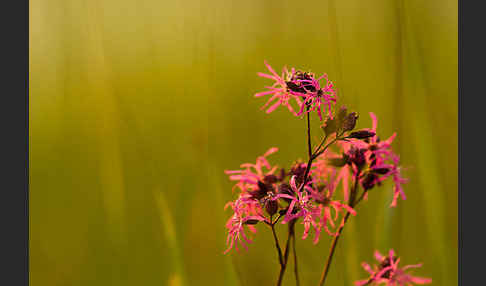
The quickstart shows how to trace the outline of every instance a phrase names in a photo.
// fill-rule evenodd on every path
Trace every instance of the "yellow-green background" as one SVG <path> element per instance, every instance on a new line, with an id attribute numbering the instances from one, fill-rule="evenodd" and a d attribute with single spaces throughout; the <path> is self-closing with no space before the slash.
<path id="1" fill-rule="evenodd" d="M 379 118 L 379 131 L 384 138 L 397 131 L 396 150 L 400 153 L 410 181 L 405 187 L 408 198 L 393 209 L 387 208 L 391 198 L 390 184 L 374 192 L 346 228 L 331 269 L 329 285 L 352 285 L 352 281 L 367 275 L 360 265 L 362 260 L 373 261 L 373 249 L 385 251 L 393 247 L 407 264 L 423 262 L 425 266 L 416 273 L 434 278 L 434 285 L 456 285 L 457 274 L 457 2 L 452 0 L 296 1 L 219 1 L 33 0 L 30 5 L 30 270 L 32 285 L 273 285 L 278 273 L 271 235 L 262 225 L 249 251 L 238 254 L 222 255 L 225 248 L 225 222 L 231 212 L 223 212 L 223 205 L 234 196 L 223 169 L 236 169 L 240 163 L 249 162 L 273 145 L 281 149 L 270 160 L 286 167 L 296 158 L 305 158 L 305 122 L 280 109 L 269 116 L 259 109 L 265 100 L 251 96 L 270 82 L 255 75 L 264 70 L 263 59 L 268 60 L 278 71 L 285 65 L 327 73 L 339 90 L 340 101 L 361 114 L 359 127 L 371 126 L 367 111 L 374 111 Z M 316 285 L 329 245 L 329 239 L 323 238 L 316 247 L 308 240 L 298 240 L 302 285 Z M 293 272 L 288 270 L 284 285 L 294 285 Z"/>

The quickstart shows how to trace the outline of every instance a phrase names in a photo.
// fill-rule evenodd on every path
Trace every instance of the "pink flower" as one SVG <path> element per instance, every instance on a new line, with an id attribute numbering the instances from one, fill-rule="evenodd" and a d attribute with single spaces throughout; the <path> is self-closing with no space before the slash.
<path id="1" fill-rule="evenodd" d="M 278 166 L 271 166 L 267 159 L 268 156 L 278 151 L 278 149 L 274 147 L 268 150 L 264 155 L 258 157 L 255 163 L 246 163 L 241 165 L 242 170 L 227 170 L 224 172 L 230 176 L 230 180 L 237 181 L 234 188 L 238 188 L 242 191 L 234 202 L 230 202 L 226 204 L 225 209 L 230 206 L 234 212 L 232 216 L 227 222 L 226 227 L 228 231 L 227 243 L 228 247 L 225 253 L 234 247 L 238 250 L 238 241 L 245 249 L 251 241 L 245 233 L 244 228 L 245 224 L 250 231 L 255 233 L 256 231 L 253 225 L 259 221 L 267 221 L 263 214 L 262 205 L 258 197 L 270 196 L 266 193 L 273 188 L 272 185 L 276 182 L 277 178 L 273 174 L 276 170 Z"/>
<path id="2" fill-rule="evenodd" d="M 250 195 L 241 195 L 236 201 L 228 203 L 225 207 L 225 210 L 229 205 L 234 212 L 233 216 L 227 221 L 226 228 L 228 229 L 227 244 L 228 247 L 224 253 L 228 253 L 234 246 L 237 251 L 238 249 L 238 242 L 247 250 L 247 244 L 251 243 L 251 241 L 245 233 L 244 228 L 245 224 L 251 232 L 255 233 L 256 229 L 250 224 L 260 221 L 264 221 L 268 220 L 262 215 L 261 207 L 257 200 L 251 199 Z"/>
<path id="3" fill-rule="evenodd" d="M 246 192 L 258 189 L 258 181 L 263 181 L 266 176 L 274 174 L 278 167 L 270 165 L 266 157 L 278 151 L 278 148 L 272 147 L 263 155 L 258 157 L 255 164 L 250 163 L 246 163 L 239 165 L 243 170 L 225 170 L 226 174 L 230 175 L 230 180 L 237 181 L 237 184 L 233 187 L 238 187 L 242 192 Z"/>
<path id="4" fill-rule="evenodd" d="M 275 81 L 272 86 L 267 86 L 267 91 L 262 92 L 255 94 L 255 97 L 259 97 L 267 95 L 272 95 L 265 104 L 262 108 L 263 109 L 270 105 L 266 111 L 266 113 L 270 113 L 274 111 L 277 107 L 281 105 L 286 106 L 289 111 L 293 114 L 297 116 L 297 114 L 294 109 L 290 103 L 291 98 L 292 100 L 293 98 L 299 107 L 303 104 L 302 103 L 298 96 L 291 94 L 288 89 L 287 84 L 286 78 L 291 78 L 294 72 L 294 68 L 290 73 L 284 66 L 281 77 L 278 75 L 269 64 L 265 61 L 264 63 L 271 74 L 262 73 L 258 73 L 259 76 L 271 79 Z"/>
<path id="5" fill-rule="evenodd" d="M 331 200 L 330 192 L 326 195 L 321 194 L 311 188 L 311 182 L 306 183 L 303 189 L 299 191 L 295 181 L 296 176 L 292 176 L 290 180 L 290 184 L 293 191 L 297 197 L 285 196 L 292 199 L 282 222 L 282 223 L 286 223 L 294 219 L 303 217 L 304 231 L 302 239 L 306 239 L 312 226 L 315 232 L 314 245 L 319 241 L 320 234 L 323 227 L 329 235 L 336 235 L 329 230 L 328 223 L 331 227 L 335 227 L 334 223 L 337 219 L 339 211 L 345 209 L 354 215 L 357 213 L 354 210 L 348 206 L 337 201 Z M 333 218 L 332 214 L 332 210 L 334 210 L 335 214 Z"/>
<path id="6" fill-rule="evenodd" d="M 388 255 L 384 256 L 377 251 L 375 251 L 375 257 L 379 264 L 372 267 L 364 261 L 361 266 L 370 274 L 370 277 L 364 280 L 355 281 L 355 285 L 359 286 L 384 284 L 390 286 L 403 286 L 416 284 L 420 285 L 432 283 L 432 279 L 413 276 L 405 271 L 412 268 L 419 268 L 423 264 L 409 265 L 399 268 L 398 266 L 400 259 L 396 257 L 394 251 L 390 250 Z"/>
<path id="7" fill-rule="evenodd" d="M 319 173 L 318 178 L 328 176 L 330 184 L 330 189 L 335 189 L 338 184 L 342 183 L 344 198 L 346 202 L 349 197 L 349 183 L 353 180 L 360 170 L 359 182 L 364 189 L 368 190 L 379 184 L 391 176 L 394 184 L 393 190 L 394 194 L 392 202 L 390 206 L 395 207 L 400 196 L 404 201 L 406 198 L 402 185 L 408 181 L 401 175 L 400 159 L 398 155 L 393 152 L 391 145 L 396 136 L 396 132 L 386 140 L 380 141 L 376 134 L 377 122 L 376 116 L 372 113 L 370 113 L 373 123 L 372 129 L 363 131 L 370 131 L 374 135 L 364 140 L 354 138 L 350 138 L 345 141 L 340 141 L 336 144 L 344 156 L 342 158 L 337 153 L 327 150 L 316 159 L 314 172 Z M 345 160 L 336 175 L 333 166 L 329 166 L 329 160 Z M 367 192 L 364 198 L 367 198 Z"/>
<path id="8" fill-rule="evenodd" d="M 394 184 L 394 196 L 390 207 L 396 207 L 398 197 L 401 197 L 405 201 L 406 197 L 401 184 L 407 183 L 407 179 L 403 178 L 401 174 L 401 168 L 399 165 L 400 159 L 398 155 L 393 152 L 391 144 L 396 136 L 396 132 L 387 139 L 381 142 L 376 134 L 377 122 L 377 118 L 374 113 L 370 112 L 370 115 L 372 119 L 372 127 L 371 131 L 375 133 L 375 135 L 369 138 L 368 142 L 360 140 L 352 140 L 353 144 L 359 148 L 367 150 L 365 154 L 371 171 L 372 171 L 368 177 L 364 177 L 361 182 L 364 188 L 373 186 L 383 181 L 388 177 L 392 177 Z"/>
<path id="9" fill-rule="evenodd" d="M 297 115 L 301 115 L 307 112 L 310 112 L 316 110 L 321 121 L 323 120 L 322 116 L 322 112 L 327 108 L 327 114 L 332 117 L 331 110 L 332 104 L 336 103 L 336 92 L 334 89 L 333 83 L 328 79 L 327 74 L 325 74 L 320 77 L 316 79 L 313 75 L 309 76 L 309 74 L 303 74 L 306 75 L 302 78 L 295 79 L 293 82 L 301 87 L 305 92 L 299 91 L 290 91 L 291 94 L 303 97 L 304 101 Z M 323 78 L 325 80 L 325 84 L 321 86 L 320 82 Z M 306 110 L 307 106 L 309 106 L 309 111 Z"/>

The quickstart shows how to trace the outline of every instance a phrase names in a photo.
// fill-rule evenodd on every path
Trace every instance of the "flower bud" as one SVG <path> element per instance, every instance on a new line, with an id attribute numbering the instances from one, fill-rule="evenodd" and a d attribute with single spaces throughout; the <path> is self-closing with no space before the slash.
<path id="1" fill-rule="evenodd" d="M 374 187 L 378 178 L 378 177 L 376 174 L 370 173 L 369 174 L 365 176 L 361 183 L 365 191 L 370 189 Z"/>
<path id="2" fill-rule="evenodd" d="M 343 121 L 341 126 L 343 131 L 350 131 L 354 129 L 358 118 L 358 114 L 355 112 L 351 112 L 353 113 L 348 114 Z"/>
<path id="3" fill-rule="evenodd" d="M 347 137 L 349 138 L 364 139 L 375 136 L 375 133 L 371 131 L 365 130 L 360 130 L 358 131 L 353 132 Z"/>
<path id="4" fill-rule="evenodd" d="M 354 164 L 359 168 L 363 167 L 366 162 L 365 153 L 366 149 L 359 149 L 353 146 L 352 147 L 349 151 L 349 162 L 353 163 Z"/>
<path id="5" fill-rule="evenodd" d="M 272 184 L 277 182 L 278 181 L 278 177 L 276 175 L 270 174 L 268 175 L 266 175 L 263 180 L 266 184 Z"/>
<path id="6" fill-rule="evenodd" d="M 278 208 L 278 202 L 275 200 L 268 200 L 265 206 L 265 209 L 270 216 L 273 216 L 276 212 L 277 214 Z"/>
<path id="7" fill-rule="evenodd" d="M 252 219 L 248 219 L 250 220 L 246 220 L 243 224 L 250 225 L 256 225 L 259 221 L 260 220 Z"/>

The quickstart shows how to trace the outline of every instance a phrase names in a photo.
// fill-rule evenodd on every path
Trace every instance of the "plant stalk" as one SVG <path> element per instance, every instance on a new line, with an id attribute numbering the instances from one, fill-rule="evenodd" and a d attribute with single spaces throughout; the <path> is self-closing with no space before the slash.
<path id="1" fill-rule="evenodd" d="M 323 286 L 326 280 L 330 267 L 336 247 L 344 227 L 349 217 L 350 213 L 348 210 L 345 216 L 344 220 L 339 229 L 331 244 L 329 255 L 326 261 L 326 263 L 323 270 L 320 281 L 319 286 Z M 358 173 L 355 177 L 355 181 L 350 196 L 348 204 L 351 208 L 354 208 L 356 195 L 359 179 L 359 171 Z M 364 195 L 362 195 L 359 201 L 361 200 Z"/>

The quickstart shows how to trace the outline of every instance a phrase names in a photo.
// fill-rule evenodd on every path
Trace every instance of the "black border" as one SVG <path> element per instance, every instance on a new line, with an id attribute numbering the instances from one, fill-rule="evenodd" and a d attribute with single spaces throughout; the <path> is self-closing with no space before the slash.
<path id="1" fill-rule="evenodd" d="M 28 207 L 29 173 L 28 169 L 29 159 L 29 133 L 28 129 L 29 121 L 29 102 L 28 98 L 29 84 L 29 1 L 22 0 L 20 1 L 2 1 L 0 20 L 0 31 L 2 36 L 1 49 L 2 88 L 1 93 L 0 127 L 2 132 L 0 160 L 2 168 L 0 186 L 2 195 L 0 201 L 1 241 L 0 258 L 2 265 L 0 272 L 0 285 L 29 285 L 29 214 Z"/>
<path id="2" fill-rule="evenodd" d="M 485 131 L 484 125 L 486 112 L 482 100 L 484 96 L 484 87 L 486 82 L 484 72 L 486 64 L 485 58 L 486 46 L 484 42 L 484 26 L 485 13 L 480 5 L 474 6 L 478 1 L 459 1 L 458 12 L 458 75 L 459 135 L 458 166 L 459 198 L 458 245 L 459 285 L 482 285 L 486 284 L 484 276 L 486 272 L 483 268 L 486 264 L 485 260 L 486 256 L 486 236 L 484 230 L 484 218 L 486 190 L 485 186 L 486 142 L 483 138 Z"/>

